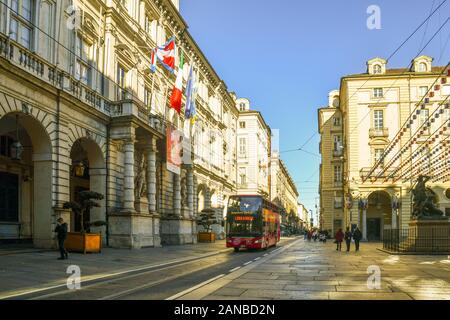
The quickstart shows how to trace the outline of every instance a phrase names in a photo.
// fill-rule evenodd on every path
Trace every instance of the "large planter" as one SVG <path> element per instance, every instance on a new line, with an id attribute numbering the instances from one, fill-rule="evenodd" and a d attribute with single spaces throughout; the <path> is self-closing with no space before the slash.
<path id="1" fill-rule="evenodd" d="M 66 239 L 65 243 L 65 247 L 67 251 L 72 252 L 80 252 L 84 253 L 84 254 L 88 252 L 97 253 L 101 252 L 102 246 L 102 237 L 100 233 L 87 233 L 73 232 L 69 232 Z"/>
<path id="2" fill-rule="evenodd" d="M 209 243 L 215 242 L 215 233 L 211 232 L 199 232 L 198 235 L 198 242 Z"/>

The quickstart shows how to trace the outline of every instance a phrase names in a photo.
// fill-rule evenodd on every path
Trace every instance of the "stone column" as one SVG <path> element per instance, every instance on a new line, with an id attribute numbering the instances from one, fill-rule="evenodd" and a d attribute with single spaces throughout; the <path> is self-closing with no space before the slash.
<path id="1" fill-rule="evenodd" d="M 157 150 L 156 146 L 156 142 L 153 137 L 151 144 L 146 150 L 147 154 L 147 193 L 149 205 L 149 212 L 152 214 L 156 213 L 156 156 Z"/>
<path id="2" fill-rule="evenodd" d="M 193 170 L 192 166 L 189 166 L 187 170 L 187 202 L 189 211 L 189 216 L 192 218 L 194 215 L 194 179 Z"/>
<path id="3" fill-rule="evenodd" d="M 397 209 L 393 208 L 392 210 L 392 214 L 391 218 L 392 220 L 391 225 L 391 229 L 396 229 L 397 227 L 397 213 L 396 215 Z"/>
<path id="4" fill-rule="evenodd" d="M 362 226 L 363 240 L 367 240 L 367 220 L 366 222 L 367 214 L 367 210 L 365 207 L 362 212 Z"/>
<path id="5" fill-rule="evenodd" d="M 124 188 L 123 203 L 123 207 L 124 211 L 130 212 L 134 212 L 135 210 L 134 204 L 135 200 L 134 189 L 134 180 L 135 176 L 134 169 L 134 139 L 130 139 L 125 141 L 124 146 L 125 159 L 124 160 Z"/>
<path id="6" fill-rule="evenodd" d="M 180 216 L 181 214 L 181 179 L 180 175 L 173 173 L 172 172 L 173 176 L 173 211 L 176 216 Z"/>
<path id="7" fill-rule="evenodd" d="M 106 169 L 100 168 L 93 168 L 89 170 L 90 180 L 90 190 L 93 191 L 98 192 L 104 195 L 107 193 L 106 186 Z M 96 208 L 92 208 L 90 212 L 90 217 L 91 221 L 106 221 L 106 202 L 105 198 L 102 200 L 97 200 L 101 207 Z M 105 233 L 106 228 L 103 226 L 99 227 L 91 227 L 91 232 L 101 232 L 104 242 L 106 242 L 106 231 Z"/>

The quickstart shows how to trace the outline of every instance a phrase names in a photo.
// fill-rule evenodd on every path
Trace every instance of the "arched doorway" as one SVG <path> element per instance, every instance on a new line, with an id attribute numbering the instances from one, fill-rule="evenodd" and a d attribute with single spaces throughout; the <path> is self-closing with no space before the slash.
<path id="1" fill-rule="evenodd" d="M 71 201 L 78 201 L 78 192 L 87 190 L 94 191 L 106 195 L 106 170 L 104 157 L 101 149 L 96 142 L 89 138 L 80 138 L 74 142 L 71 149 L 70 156 L 71 160 L 70 177 L 70 197 Z M 101 232 L 105 236 L 105 227 L 89 227 L 88 221 L 106 221 L 106 216 L 105 199 L 99 201 L 100 207 L 92 209 L 90 212 L 86 213 L 84 218 L 85 224 L 85 230 L 92 232 Z M 70 227 L 71 231 L 77 232 L 81 230 L 81 218 L 72 213 L 70 220 Z"/>
<path id="2" fill-rule="evenodd" d="M 52 238 L 53 207 L 52 194 L 52 147 L 49 136 L 43 125 L 36 119 L 30 115 L 19 112 L 12 112 L 0 118 L 0 221 L 2 222 L 0 230 L 0 240 L 7 241 L 25 241 L 30 242 L 39 247 L 51 247 L 53 243 Z"/>
<path id="3" fill-rule="evenodd" d="M 368 206 L 366 220 L 366 235 L 368 241 L 378 241 L 382 240 L 382 233 L 384 226 L 392 224 L 392 217 L 391 196 L 385 191 L 375 191 L 370 194 L 368 198 Z"/>

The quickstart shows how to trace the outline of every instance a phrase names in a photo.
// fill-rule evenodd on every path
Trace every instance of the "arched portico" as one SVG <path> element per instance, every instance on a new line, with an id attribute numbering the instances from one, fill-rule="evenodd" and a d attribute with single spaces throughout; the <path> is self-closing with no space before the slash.
<path id="1" fill-rule="evenodd" d="M 382 190 L 378 190 L 369 194 L 368 199 L 367 213 L 365 217 L 362 218 L 366 220 L 362 222 L 363 230 L 363 234 L 368 241 L 378 241 L 382 240 L 382 235 L 384 227 L 389 225 L 390 227 L 392 224 L 392 200 L 391 195 L 386 191 Z"/>
<path id="2" fill-rule="evenodd" d="M 0 240 L 32 241 L 35 246 L 42 247 L 51 247 L 53 243 L 52 238 L 53 208 L 53 198 L 52 181 L 53 169 L 52 144 L 44 123 L 33 116 L 22 112 L 11 112 L 0 118 L 0 150 L 0 178 L 1 182 L 0 187 L 0 219 L 1 223 Z M 23 152 L 17 152 L 17 148 L 12 148 L 12 143 L 19 142 Z"/>
<path id="3" fill-rule="evenodd" d="M 83 137 L 76 140 L 71 147 L 70 156 L 71 160 L 70 175 L 70 197 L 71 201 L 76 201 L 80 191 L 90 190 L 106 195 L 106 166 L 105 161 L 101 147 L 94 140 L 89 137 Z M 85 217 L 85 222 L 92 221 L 106 221 L 106 216 L 105 199 L 99 201 L 100 207 L 92 209 Z M 71 231 L 80 231 L 81 227 L 80 218 L 72 213 L 70 218 L 71 226 Z M 101 232 L 105 235 L 104 227 L 89 228 L 86 224 L 84 229 L 94 232 Z"/>

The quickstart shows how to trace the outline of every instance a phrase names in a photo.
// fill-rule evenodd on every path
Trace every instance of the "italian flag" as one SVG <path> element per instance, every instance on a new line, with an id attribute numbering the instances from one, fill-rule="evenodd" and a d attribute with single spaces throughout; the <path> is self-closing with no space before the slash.
<path id="1" fill-rule="evenodd" d="M 176 110 L 179 115 L 181 111 L 182 99 L 182 85 L 183 73 L 184 57 L 183 53 L 182 53 L 175 84 L 174 88 L 173 88 L 170 100 L 170 104 L 172 108 Z"/>

